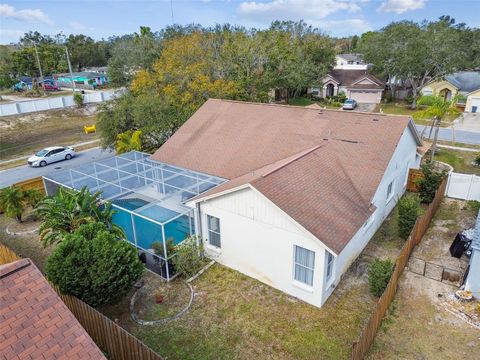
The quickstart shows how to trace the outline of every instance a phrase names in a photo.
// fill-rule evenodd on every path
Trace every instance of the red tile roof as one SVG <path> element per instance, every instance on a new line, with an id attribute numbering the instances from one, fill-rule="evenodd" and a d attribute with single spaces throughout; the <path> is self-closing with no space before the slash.
<path id="1" fill-rule="evenodd" d="M 300 107 L 217 100 L 210 99 L 151 157 L 156 160 L 228 179 L 229 181 L 202 194 L 192 200 L 198 200 L 247 185 L 255 188 L 338 255 L 373 211 L 371 201 L 402 134 L 410 127 L 412 131 L 416 131 L 408 117 L 354 112 L 322 110 Z"/>
<path id="2" fill-rule="evenodd" d="M 83 359 L 87 360 L 106 359 L 102 353 L 74 316 L 54 291 L 38 269 L 29 259 L 23 259 L 4 265 L 0 265 L 0 358 L 9 360 L 20 359 L 36 360 L 41 359 L 60 359 L 71 360 Z"/>

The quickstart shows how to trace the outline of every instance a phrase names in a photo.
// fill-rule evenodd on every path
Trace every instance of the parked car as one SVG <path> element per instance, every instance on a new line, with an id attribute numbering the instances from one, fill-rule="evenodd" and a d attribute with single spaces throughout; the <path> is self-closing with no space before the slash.
<path id="1" fill-rule="evenodd" d="M 64 160 L 68 160 L 72 159 L 75 155 L 75 150 L 71 147 L 52 146 L 54 147 L 48 147 L 38 152 L 34 155 L 28 158 L 28 165 L 35 167 L 42 167 L 48 164 Z"/>
<path id="2" fill-rule="evenodd" d="M 356 108 L 357 104 L 358 103 L 354 100 L 352 99 L 348 99 L 344 102 L 343 107 L 343 109 L 346 110 L 354 110 Z"/>
<path id="3" fill-rule="evenodd" d="M 49 83 L 45 83 L 43 86 L 43 89 L 46 91 L 58 91 L 59 89 L 57 85 Z"/>

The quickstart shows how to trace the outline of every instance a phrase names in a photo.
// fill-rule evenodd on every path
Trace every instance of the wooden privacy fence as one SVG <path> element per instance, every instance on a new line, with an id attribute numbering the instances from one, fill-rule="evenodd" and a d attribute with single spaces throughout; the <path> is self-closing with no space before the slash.
<path id="1" fill-rule="evenodd" d="M 54 285 L 50 283 L 52 287 L 94 341 L 103 351 L 107 353 L 107 358 L 115 360 L 162 360 L 164 359 L 136 338 L 107 317 L 74 296 L 64 294 Z M 14 252 L 4 245 L 0 244 L 0 265 L 12 262 L 21 259 Z"/>
<path id="2" fill-rule="evenodd" d="M 394 271 L 384 292 L 378 301 L 374 312 L 365 326 L 362 330 L 359 339 L 352 344 L 352 351 L 351 360 L 362 360 L 370 347 L 381 324 L 386 312 L 395 296 L 397 290 L 399 278 L 402 274 L 404 269 L 415 246 L 419 244 L 439 206 L 444 197 L 447 180 L 444 178 L 437 191 L 434 199 L 423 215 L 418 218 L 409 237 L 403 247 L 400 254 L 396 259 Z"/>
<path id="3" fill-rule="evenodd" d="M 408 181 L 407 182 L 407 187 L 406 187 L 408 191 L 416 192 L 418 191 L 417 182 L 418 180 L 422 179 L 424 175 L 423 174 L 422 170 L 416 169 L 409 169 Z"/>
<path id="4" fill-rule="evenodd" d="M 27 190 L 36 189 L 40 191 L 44 194 L 45 194 L 44 186 L 42 177 L 37 177 L 15 183 L 13 186 L 19 187 L 23 190 Z"/>

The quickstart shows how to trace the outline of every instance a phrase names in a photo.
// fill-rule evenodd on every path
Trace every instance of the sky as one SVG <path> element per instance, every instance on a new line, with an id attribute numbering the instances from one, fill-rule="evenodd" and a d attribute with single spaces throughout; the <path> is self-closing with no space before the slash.
<path id="1" fill-rule="evenodd" d="M 470 27 L 480 27 L 480 0 L 246 0 L 64 0 L 0 0 L 0 44 L 6 44 L 17 41 L 22 34 L 30 30 L 52 35 L 62 32 L 66 34 L 86 34 L 96 39 L 107 38 L 113 35 L 121 35 L 138 31 L 140 26 L 149 26 L 154 32 L 173 23 L 185 25 L 195 23 L 207 26 L 227 23 L 265 29 L 274 20 L 303 20 L 333 36 L 343 37 L 362 33 L 371 30 L 378 30 L 393 21 L 406 20 L 420 21 L 425 20 L 435 20 L 442 15 L 449 15 Z"/>

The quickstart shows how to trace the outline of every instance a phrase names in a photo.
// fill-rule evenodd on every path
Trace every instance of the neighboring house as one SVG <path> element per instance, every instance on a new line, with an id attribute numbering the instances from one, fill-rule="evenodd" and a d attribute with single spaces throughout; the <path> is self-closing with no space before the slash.
<path id="1" fill-rule="evenodd" d="M 461 97 L 459 103 L 465 104 L 465 112 L 480 112 L 480 71 L 461 71 L 463 72 L 458 72 L 448 75 L 441 79 L 435 80 L 428 83 L 420 90 L 423 95 L 434 95 L 444 97 L 447 101 L 458 95 Z"/>
<path id="2" fill-rule="evenodd" d="M 99 67 L 87 67 L 82 69 L 83 72 L 92 72 L 102 74 L 107 76 L 108 68 L 107 66 L 101 66 Z"/>
<path id="3" fill-rule="evenodd" d="M 14 85 L 12 87 L 13 90 L 20 91 L 24 91 L 31 90 L 33 87 L 33 83 L 34 79 L 32 77 L 28 76 L 22 76 L 18 82 Z"/>
<path id="4" fill-rule="evenodd" d="M 209 99 L 153 156 L 152 160 L 227 180 L 185 202 L 195 209 L 195 232 L 203 239 L 207 255 L 218 262 L 316 306 L 322 306 L 338 284 L 342 276 L 364 248 L 405 191 L 410 168 L 418 168 L 421 158 L 416 151 L 421 142 L 412 120 L 407 117 L 378 114 L 334 111 L 311 108 Z"/>
<path id="5" fill-rule="evenodd" d="M 65 359 L 106 360 L 103 354 L 47 281 L 35 265 L 28 259 L 23 259 L 0 266 L 0 359 Z"/>
<path id="6" fill-rule="evenodd" d="M 478 213 L 472 244 L 472 254 L 470 260 L 467 276 L 465 280 L 465 290 L 472 291 L 474 297 L 480 300 L 480 212 Z"/>
<path id="7" fill-rule="evenodd" d="M 93 72 L 74 72 L 71 74 L 69 73 L 57 75 L 57 79 L 59 86 L 63 86 L 72 87 L 72 77 L 75 84 L 83 85 L 96 87 L 97 86 L 103 85 L 108 83 L 108 78 L 106 74 L 104 74 Z"/>
<path id="8" fill-rule="evenodd" d="M 339 70 L 367 70 L 370 65 L 364 62 L 359 54 L 339 54 L 335 56 L 336 65 L 335 63 L 334 69 Z"/>
<path id="9" fill-rule="evenodd" d="M 309 91 L 312 95 L 325 98 L 339 95 L 342 91 L 348 98 L 353 99 L 360 103 L 380 103 L 385 86 L 385 82 L 364 70 L 332 70 L 321 80 L 322 86 L 321 88 L 313 88 Z"/>

